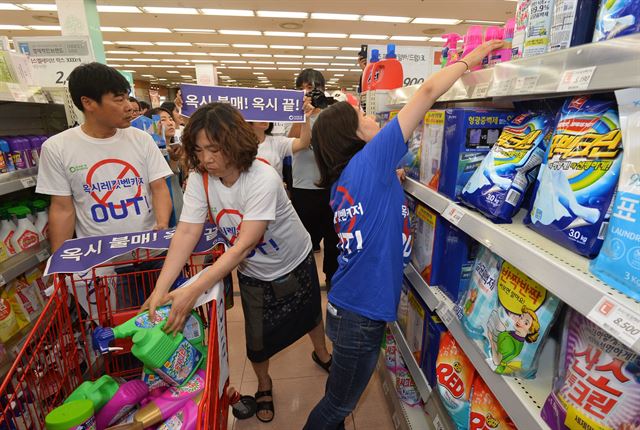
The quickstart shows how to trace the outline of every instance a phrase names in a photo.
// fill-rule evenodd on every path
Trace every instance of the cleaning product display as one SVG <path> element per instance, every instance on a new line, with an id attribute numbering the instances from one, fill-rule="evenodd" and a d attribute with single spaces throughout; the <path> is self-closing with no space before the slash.
<path id="1" fill-rule="evenodd" d="M 16 228 L 11 238 L 11 243 L 15 252 L 21 252 L 37 246 L 43 238 L 34 225 L 28 218 L 32 211 L 27 206 L 17 206 L 9 209 L 10 214 L 16 217 L 17 221 Z"/>
<path id="2" fill-rule="evenodd" d="M 27 136 L 0 136 L 0 174 L 20 170 L 37 167 L 42 146 L 48 137 L 44 135 L 29 135 Z"/>
<path id="3" fill-rule="evenodd" d="M 421 150 L 423 143 L 424 124 L 422 121 L 417 128 L 416 128 L 407 142 L 407 152 L 400 162 L 398 167 L 402 168 L 405 170 L 407 177 L 418 180 L 420 179 L 421 171 Z M 384 122 L 388 122 L 397 116 L 397 111 L 389 112 L 389 116 L 384 118 Z"/>
<path id="4" fill-rule="evenodd" d="M 437 361 L 438 355 L 443 334 L 447 332 L 447 328 L 441 320 L 437 312 L 429 309 L 427 317 L 427 336 L 424 347 L 424 358 L 421 365 L 427 380 L 431 387 L 435 387 L 437 383 L 436 373 Z"/>
<path id="5" fill-rule="evenodd" d="M 469 430 L 483 430 L 488 428 L 496 430 L 517 430 L 517 428 L 513 423 L 505 411 L 497 400 L 480 375 L 476 374 L 473 381 L 471 397 L 469 426 Z"/>
<path id="6" fill-rule="evenodd" d="M 640 3 L 636 0 L 600 0 L 600 6 L 597 17 L 593 37 L 594 42 L 610 39 L 640 32 Z"/>
<path id="7" fill-rule="evenodd" d="M 419 160 L 419 179 L 422 183 L 435 190 L 437 190 L 440 182 L 442 150 L 444 139 L 445 111 L 441 110 L 429 110 L 424 119 L 424 123 L 421 148 Z"/>
<path id="8" fill-rule="evenodd" d="M 452 64 L 456 62 L 459 58 L 457 49 L 458 43 L 463 37 L 456 33 L 449 33 L 442 35 L 442 38 L 445 39 L 445 44 L 443 49 L 441 53 L 441 67 L 445 67 Z"/>
<path id="9" fill-rule="evenodd" d="M 591 42 L 593 37 L 592 30 L 595 26 L 595 21 L 600 0 L 555 0 L 553 7 L 553 17 L 550 35 L 550 42 L 549 51 L 559 50 Z"/>
<path id="10" fill-rule="evenodd" d="M 623 146 L 617 108 L 614 102 L 600 97 L 578 96 L 566 100 L 559 115 L 552 140 L 548 148 L 537 178 L 535 199 L 529 215 L 525 221 L 537 232 L 578 253 L 593 258 L 600 250 L 610 215 L 610 208 L 618 180 Z"/>
<path id="11" fill-rule="evenodd" d="M 491 219 L 497 222 L 511 222 L 511 219 L 519 209 L 529 186 L 533 184 L 537 175 L 539 167 L 543 160 L 553 130 L 553 117 L 546 113 L 524 113 L 513 119 L 503 130 L 499 138 L 462 190 L 461 201 L 470 206 L 477 209 Z"/>
<path id="12" fill-rule="evenodd" d="M 426 305 L 421 299 L 418 294 L 411 289 L 408 293 L 407 300 L 408 300 L 407 321 L 406 328 L 404 332 L 407 342 L 415 360 L 419 365 L 422 361 L 423 357 L 423 342 L 426 337 L 427 323 L 426 318 L 428 313 L 428 309 Z"/>

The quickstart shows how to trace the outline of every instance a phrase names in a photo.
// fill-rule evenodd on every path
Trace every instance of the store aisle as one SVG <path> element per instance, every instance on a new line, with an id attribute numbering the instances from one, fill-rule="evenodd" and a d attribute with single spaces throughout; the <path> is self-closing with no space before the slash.
<path id="1" fill-rule="evenodd" d="M 262 423 L 254 417 L 237 422 L 230 411 L 228 430 L 300 430 L 304 424 L 309 412 L 323 395 L 327 374 L 311 360 L 312 343 L 306 335 L 293 345 L 271 359 L 270 370 L 274 385 L 275 419 L 270 423 Z M 244 321 L 240 297 L 236 295 L 234 307 L 227 312 L 230 366 L 230 385 L 238 388 L 243 395 L 253 395 L 257 388 L 257 381 L 245 352 Z M 375 373 L 370 382 L 352 417 L 347 420 L 346 429 L 389 430 L 394 428 L 379 379 Z M 322 267 L 320 254 L 315 254 L 318 267 Z M 326 303 L 326 292 L 323 290 L 323 316 Z"/>

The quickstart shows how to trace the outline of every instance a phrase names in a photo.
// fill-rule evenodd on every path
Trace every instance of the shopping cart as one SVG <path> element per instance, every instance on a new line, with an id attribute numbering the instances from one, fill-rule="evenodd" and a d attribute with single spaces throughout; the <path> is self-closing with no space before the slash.
<path id="1" fill-rule="evenodd" d="M 117 341 L 116 346 L 123 349 L 106 355 L 98 355 L 92 348 L 91 336 L 95 326 L 115 326 L 129 319 L 138 312 L 137 298 L 149 296 L 154 286 L 165 256 L 146 250 L 137 250 L 131 258 L 97 266 L 82 277 L 74 275 L 55 275 L 51 297 L 20 350 L 0 388 L 0 430 L 44 430 L 45 415 L 64 401 L 84 380 L 94 380 L 105 374 L 126 379 L 141 377 L 142 365 L 130 353 L 131 342 Z M 228 357 L 224 297 L 201 306 L 197 310 L 208 329 L 206 336 L 208 349 L 205 388 L 199 408 L 198 429 L 226 429 L 229 405 L 227 372 L 221 376 L 221 368 L 228 364 Z M 188 278 L 201 271 L 224 251 L 219 245 L 211 252 L 192 254 L 181 275 Z M 138 267 L 157 267 L 132 274 L 120 270 L 131 266 Z"/>

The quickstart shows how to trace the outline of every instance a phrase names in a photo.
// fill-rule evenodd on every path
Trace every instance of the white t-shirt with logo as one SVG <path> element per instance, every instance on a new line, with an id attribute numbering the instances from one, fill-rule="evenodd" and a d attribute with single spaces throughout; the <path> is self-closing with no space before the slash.
<path id="1" fill-rule="evenodd" d="M 273 169 L 259 160 L 255 160 L 249 170 L 241 174 L 238 180 L 230 187 L 223 185 L 219 178 L 210 176 L 208 193 L 213 218 L 220 230 L 232 245 L 235 241 L 243 221 L 269 221 L 267 229 L 261 242 L 239 266 L 239 271 L 245 275 L 265 281 L 271 281 L 289 273 L 299 265 L 311 253 L 312 246 L 309 234 L 304 227 L 285 192 L 281 180 Z M 181 222 L 202 223 L 208 218 L 207 202 L 201 173 L 193 172 L 189 178 L 185 194 Z"/>
<path id="2" fill-rule="evenodd" d="M 292 155 L 292 150 L 294 138 L 290 138 L 283 136 L 272 136 L 266 135 L 264 141 L 258 145 L 258 149 L 257 158 L 262 161 L 265 161 L 275 169 L 282 180 L 283 161 L 285 157 Z"/>
<path id="3" fill-rule="evenodd" d="M 49 195 L 73 197 L 76 214 L 76 224 L 75 229 L 77 237 L 84 237 L 150 230 L 155 226 L 150 182 L 172 176 L 172 171 L 151 136 L 140 130 L 132 127 L 117 130 L 114 136 L 106 139 L 97 139 L 85 134 L 79 126 L 50 137 L 43 145 L 39 167 L 36 192 Z"/>

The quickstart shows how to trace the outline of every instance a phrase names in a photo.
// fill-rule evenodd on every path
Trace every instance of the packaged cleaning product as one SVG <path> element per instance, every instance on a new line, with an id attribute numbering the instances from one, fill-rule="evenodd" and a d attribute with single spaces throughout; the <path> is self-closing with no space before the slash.
<path id="1" fill-rule="evenodd" d="M 188 400 L 181 410 L 158 427 L 157 430 L 196 430 L 198 419 L 198 406 L 202 397 L 202 393 L 200 393 L 194 398 Z"/>
<path id="2" fill-rule="evenodd" d="M 9 285 L 8 290 L 9 294 L 15 298 L 15 304 L 19 309 L 21 314 L 26 318 L 28 322 L 34 322 L 40 314 L 43 306 L 39 290 L 37 288 L 37 284 L 28 282 L 24 275 L 17 278 Z"/>
<path id="3" fill-rule="evenodd" d="M 439 285 L 442 270 L 440 264 L 444 230 L 444 219 L 422 204 L 417 203 L 415 213 L 416 217 L 414 242 L 411 257 L 411 261 L 426 282 L 430 285 Z"/>
<path id="4" fill-rule="evenodd" d="M 503 130 L 499 138 L 462 190 L 461 201 L 469 206 L 477 209 L 493 221 L 498 222 L 510 223 L 512 218 L 519 210 L 527 190 L 534 182 L 545 154 L 546 148 L 551 138 L 553 125 L 553 118 L 549 113 L 530 113 L 520 114 L 510 122 Z"/>
<path id="5" fill-rule="evenodd" d="M 427 327 L 426 316 L 428 313 L 428 309 L 426 305 L 414 290 L 412 288 L 408 294 L 408 312 L 407 325 L 405 335 L 408 345 L 418 365 L 422 362 L 423 356 L 423 344 L 426 337 L 426 331 Z"/>
<path id="6" fill-rule="evenodd" d="M 20 326 L 19 326 L 15 310 L 8 298 L 3 295 L 0 295 L 0 342 L 8 342 L 14 335 L 20 331 Z"/>
<path id="7" fill-rule="evenodd" d="M 398 351 L 396 371 L 395 373 L 396 391 L 401 401 L 410 406 L 415 406 L 421 403 L 421 399 L 420 394 L 410 373 L 402 357 Z"/>
<path id="8" fill-rule="evenodd" d="M 444 128 L 445 132 L 440 167 L 441 171 L 438 184 L 438 191 L 454 200 L 458 199 L 462 189 L 498 138 L 504 127 L 513 116 L 513 112 L 497 110 L 462 109 L 458 108 L 445 110 L 445 123 Z"/>
<path id="9" fill-rule="evenodd" d="M 588 257 L 594 257 L 601 247 L 610 216 L 611 206 L 620 171 L 622 150 L 622 140 L 617 109 L 614 101 L 588 96 L 577 96 L 566 100 L 559 114 L 555 132 L 540 169 L 536 183 L 534 204 L 525 221 L 532 229 L 565 247 Z"/>
<path id="10" fill-rule="evenodd" d="M 478 25 L 471 25 L 467 30 L 467 32 L 464 38 L 464 42 L 462 58 L 464 58 L 468 55 L 477 47 L 483 43 L 483 30 L 482 26 Z M 483 69 L 481 65 L 471 68 L 472 71 Z"/>
<path id="11" fill-rule="evenodd" d="M 96 415 L 96 424 L 97 430 L 103 430 L 109 426 L 117 423 L 128 414 L 148 395 L 149 391 L 148 387 L 142 380 L 131 380 L 121 385 L 115 394 Z"/>
<path id="12" fill-rule="evenodd" d="M 421 148 L 419 181 L 434 190 L 438 190 L 441 172 L 441 166 L 442 150 L 444 139 L 445 110 L 429 110 L 425 116 L 424 121 L 424 129 Z"/>
<path id="13" fill-rule="evenodd" d="M 118 382 L 108 375 L 104 375 L 95 381 L 86 381 L 76 388 L 65 401 L 65 403 L 70 403 L 79 400 L 90 400 L 94 406 L 94 410 L 99 411 L 115 396 L 119 388 Z"/>
<path id="14" fill-rule="evenodd" d="M 599 9 L 595 25 L 595 29 L 593 37 L 593 42 L 610 39 L 640 32 L 640 3 L 636 0 L 601 0 Z"/>
<path id="15" fill-rule="evenodd" d="M 640 88 L 617 91 L 621 127 L 625 144 L 625 151 L 622 157 L 622 167 L 610 223 L 602 248 L 596 259 L 591 262 L 590 269 L 593 274 L 604 281 L 612 287 L 626 294 L 636 300 L 640 300 L 640 223 L 637 223 L 637 211 L 636 206 L 640 201 L 640 174 L 636 172 L 640 169 Z"/>
<path id="16" fill-rule="evenodd" d="M 531 0 L 519 0 L 516 7 L 515 28 L 512 43 L 512 59 L 517 59 L 522 57 L 523 55 L 529 16 L 529 7 Z"/>
<path id="17" fill-rule="evenodd" d="M 468 430 L 470 411 L 470 397 L 472 384 L 476 373 L 475 368 L 449 331 L 442 334 L 436 368 L 437 388 L 444 405 L 458 430 Z"/>
<path id="18" fill-rule="evenodd" d="M 628 348 L 602 329 L 577 312 L 568 309 L 563 330 L 558 373 L 555 378 L 553 388 L 542 410 L 542 417 L 552 430 L 564 430 L 588 428 L 603 430 L 633 429 L 640 428 L 640 356 Z"/>
<path id="19" fill-rule="evenodd" d="M 45 418 L 45 425 L 47 430 L 96 430 L 96 425 L 95 420 L 93 403 L 88 400 L 77 400 L 72 402 L 66 403 L 50 412 Z"/>
<path id="20" fill-rule="evenodd" d="M 554 0 L 530 0 L 526 37 L 524 47 L 523 57 L 530 57 L 546 53 L 549 47 L 549 36 L 553 15 L 553 8 Z"/>
<path id="21" fill-rule="evenodd" d="M 444 220 L 445 231 L 444 236 L 444 248 L 442 260 L 443 267 L 443 273 L 441 282 L 439 286 L 441 291 L 451 299 L 454 303 L 458 302 L 460 294 L 466 290 L 470 280 L 478 250 L 478 242 L 452 224 Z"/>
<path id="22" fill-rule="evenodd" d="M 476 374 L 472 387 L 470 417 L 468 430 L 485 430 L 489 429 L 496 430 L 518 430 L 507 414 L 495 397 L 480 375 Z"/>
<path id="23" fill-rule="evenodd" d="M 549 51 L 559 50 L 591 42 L 592 38 L 592 30 L 594 27 L 599 4 L 599 0 L 555 0 L 554 4 L 553 15 L 550 37 L 550 42 Z"/>
<path id="24" fill-rule="evenodd" d="M 37 246 L 42 239 L 43 239 L 31 221 L 26 217 L 31 213 L 30 209 L 24 206 L 17 206 L 9 209 L 9 213 L 13 215 L 17 218 L 17 222 L 16 229 L 11 239 L 12 246 L 18 253 Z"/>
<path id="25" fill-rule="evenodd" d="M 397 58 L 395 44 L 387 44 L 387 51 L 384 59 L 374 63 L 370 72 L 370 81 L 368 84 L 368 90 L 390 90 L 402 87 L 404 78 L 402 65 Z"/>
<path id="26" fill-rule="evenodd" d="M 448 330 L 435 311 L 430 311 L 427 316 L 427 337 L 425 347 L 425 353 L 421 368 L 422 368 L 431 388 L 436 386 L 436 364 L 440 346 L 442 334 Z"/>
<path id="27" fill-rule="evenodd" d="M 421 160 L 421 149 L 423 138 L 423 122 L 422 120 L 413 132 L 410 138 L 408 139 L 407 144 L 408 151 L 400 162 L 400 167 L 404 168 L 407 177 L 417 180 L 420 180 Z M 393 119 L 397 114 L 397 112 L 391 112 L 388 118 Z"/>
<path id="28" fill-rule="evenodd" d="M 395 339 L 389 328 L 387 328 L 385 335 L 385 345 L 384 349 L 385 359 L 385 364 L 387 369 L 395 373 L 397 365 L 397 347 Z"/>
<path id="29" fill-rule="evenodd" d="M 406 333 L 408 314 L 409 310 L 408 309 L 409 305 L 408 300 L 408 295 L 411 288 L 409 281 L 403 277 L 403 281 L 399 303 L 398 308 L 397 317 L 397 321 L 400 328 L 404 333 Z"/>
<path id="30" fill-rule="evenodd" d="M 15 315 L 17 325 L 19 330 L 20 330 L 29 325 L 30 320 L 27 314 L 23 310 L 20 299 L 16 295 L 15 282 L 12 286 L 15 288 L 6 288 L 0 293 L 0 297 L 6 299 L 10 305 L 12 313 Z"/>

